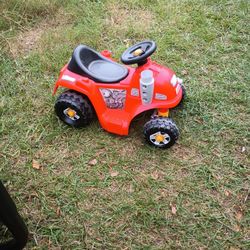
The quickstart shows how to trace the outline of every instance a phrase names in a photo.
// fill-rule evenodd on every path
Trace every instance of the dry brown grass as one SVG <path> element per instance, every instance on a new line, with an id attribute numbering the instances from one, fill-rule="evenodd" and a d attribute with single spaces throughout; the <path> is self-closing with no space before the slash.
<path id="1" fill-rule="evenodd" d="M 57 29 L 66 25 L 70 23 L 71 18 L 70 20 L 71 15 L 68 13 L 64 13 L 63 10 L 59 10 L 55 15 L 55 16 L 46 17 L 45 19 L 40 20 L 40 22 L 36 23 L 35 26 L 29 28 L 27 27 L 19 32 L 16 36 L 9 39 L 8 40 L 9 49 L 13 58 L 16 58 L 22 56 L 26 56 L 32 51 L 41 49 L 41 46 L 40 41 L 43 36 L 49 32 L 54 33 L 56 33 Z"/>
<path id="2" fill-rule="evenodd" d="M 3 56 L 0 71 L 3 80 L 0 104 L 2 115 L 0 127 L 1 138 L 0 167 L 1 175 L 30 231 L 29 249 L 83 249 L 86 241 L 88 249 L 246 249 L 249 238 L 249 180 L 248 159 L 249 149 L 246 130 L 248 121 L 246 103 L 248 87 L 244 67 L 245 56 L 239 50 L 246 51 L 244 7 L 233 1 L 227 1 L 230 6 L 237 5 L 229 15 L 227 7 L 211 1 L 203 2 L 204 7 L 196 1 L 145 1 L 130 0 L 121 2 L 115 1 L 68 1 L 68 7 L 60 5 L 66 13 L 57 14 L 52 11 L 45 17 L 42 13 L 20 29 L 8 33 L 8 40 L 19 49 L 14 56 L 17 63 L 13 63 L 10 52 Z M 125 45 L 148 38 L 156 40 L 159 50 L 153 57 L 156 61 L 175 69 L 184 78 L 188 95 L 183 109 L 170 114 L 177 123 L 181 133 L 180 139 L 174 147 L 166 151 L 156 150 L 145 145 L 141 132 L 144 124 L 148 119 L 141 117 L 132 124 L 129 137 L 113 136 L 101 130 L 97 121 L 86 128 L 79 130 L 68 128 L 57 120 L 53 112 L 54 99 L 50 95 L 61 66 L 67 61 L 75 45 L 84 43 L 98 50 L 109 48 L 117 55 L 121 55 Z M 203 41 L 211 35 L 218 37 L 213 43 Z M 221 29 L 222 22 L 232 25 L 230 30 Z M 42 168 L 34 169 L 32 164 L 35 158 Z M 89 164 L 95 158 L 96 164 Z M 231 41 L 225 43 L 225 37 Z M 17 38 L 9 39 L 17 34 Z"/>
<path id="3" fill-rule="evenodd" d="M 106 21 L 106 25 L 112 29 L 112 30 L 117 32 L 117 34 L 125 33 L 130 29 L 141 32 L 146 32 L 148 31 L 154 26 L 155 22 L 155 18 L 153 14 L 153 13 L 146 9 L 138 8 L 134 8 L 132 9 L 119 2 L 110 2 L 107 8 L 109 12 L 107 17 L 105 21 Z"/>

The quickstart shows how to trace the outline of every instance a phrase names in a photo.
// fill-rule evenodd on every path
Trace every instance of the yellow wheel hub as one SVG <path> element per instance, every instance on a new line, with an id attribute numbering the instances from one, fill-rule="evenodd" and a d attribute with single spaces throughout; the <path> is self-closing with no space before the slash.
<path id="1" fill-rule="evenodd" d="M 144 51 L 142 49 L 138 49 L 134 51 L 133 54 L 135 56 L 140 56 Z"/>
<path id="2" fill-rule="evenodd" d="M 160 134 L 158 134 L 157 136 L 156 134 L 155 140 L 158 142 L 163 142 L 164 140 L 164 136 Z"/>
<path id="3" fill-rule="evenodd" d="M 72 118 L 75 117 L 76 113 L 76 111 L 74 111 L 74 110 L 69 108 L 67 111 L 67 115 Z"/>

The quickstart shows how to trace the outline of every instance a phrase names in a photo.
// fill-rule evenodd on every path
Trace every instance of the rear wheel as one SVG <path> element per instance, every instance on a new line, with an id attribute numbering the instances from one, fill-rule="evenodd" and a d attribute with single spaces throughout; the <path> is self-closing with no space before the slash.
<path id="1" fill-rule="evenodd" d="M 58 97 L 58 98 L 55 104 L 55 111 L 57 115 L 62 121 L 71 126 L 78 128 L 83 127 L 89 124 L 93 118 L 94 114 L 94 111 L 92 106 L 90 102 L 87 97 L 86 97 L 81 94 L 74 91 L 69 90 L 64 92 Z"/>
<path id="2" fill-rule="evenodd" d="M 146 140 L 149 144 L 154 146 L 158 148 L 168 148 L 175 144 L 179 136 L 179 132 L 177 127 L 173 120 L 169 118 L 165 118 L 160 117 L 153 119 L 152 119 L 145 124 L 144 127 L 144 135 L 146 139 Z"/>

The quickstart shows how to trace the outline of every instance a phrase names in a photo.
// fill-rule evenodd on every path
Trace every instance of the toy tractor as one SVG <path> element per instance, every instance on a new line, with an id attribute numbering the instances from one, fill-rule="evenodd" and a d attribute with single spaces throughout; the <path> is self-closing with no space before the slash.
<path id="1" fill-rule="evenodd" d="M 71 60 L 61 69 L 59 78 L 55 84 L 53 95 L 55 94 L 59 86 L 68 89 L 60 95 L 55 104 L 55 111 L 57 115 L 62 121 L 71 126 L 78 128 L 88 125 L 96 114 L 103 129 L 109 132 L 120 135 L 128 135 L 131 121 L 138 115 L 145 111 L 153 110 L 154 113 L 151 118 L 144 126 L 144 135 L 148 143 L 159 148 L 168 148 L 174 144 L 178 138 L 179 134 L 178 128 L 174 122 L 169 116 L 169 109 L 176 107 L 182 100 L 184 96 L 185 90 L 181 79 L 177 77 L 173 71 L 152 61 L 149 57 L 156 51 L 156 43 L 152 41 L 143 41 L 127 49 L 121 56 L 121 61 L 126 65 L 137 64 L 137 67 L 125 66 L 114 61 L 111 57 L 111 52 L 105 50 L 100 53 L 84 45 L 79 45 L 74 51 Z"/>

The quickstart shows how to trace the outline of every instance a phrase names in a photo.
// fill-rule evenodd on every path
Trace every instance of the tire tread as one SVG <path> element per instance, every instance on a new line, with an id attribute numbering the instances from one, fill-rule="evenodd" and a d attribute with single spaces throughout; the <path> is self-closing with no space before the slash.
<path id="1" fill-rule="evenodd" d="M 170 143 L 160 147 L 163 148 L 167 148 L 173 145 L 178 138 L 179 136 L 179 131 L 174 121 L 170 118 L 157 117 L 148 121 L 144 126 L 144 135 L 146 140 L 151 144 L 151 143 L 149 140 L 149 136 L 154 132 L 158 130 L 158 131 L 169 130 L 172 136 L 171 141 Z"/>
<path id="2" fill-rule="evenodd" d="M 93 108 L 90 102 L 87 97 L 86 97 L 81 94 L 71 90 L 66 90 L 68 91 L 63 92 L 58 98 L 55 104 L 55 109 L 57 113 L 57 107 L 66 104 L 70 105 L 79 109 L 83 118 L 81 119 L 81 123 L 73 127 L 81 127 L 85 126 L 89 124 L 93 118 L 94 113 Z"/>

